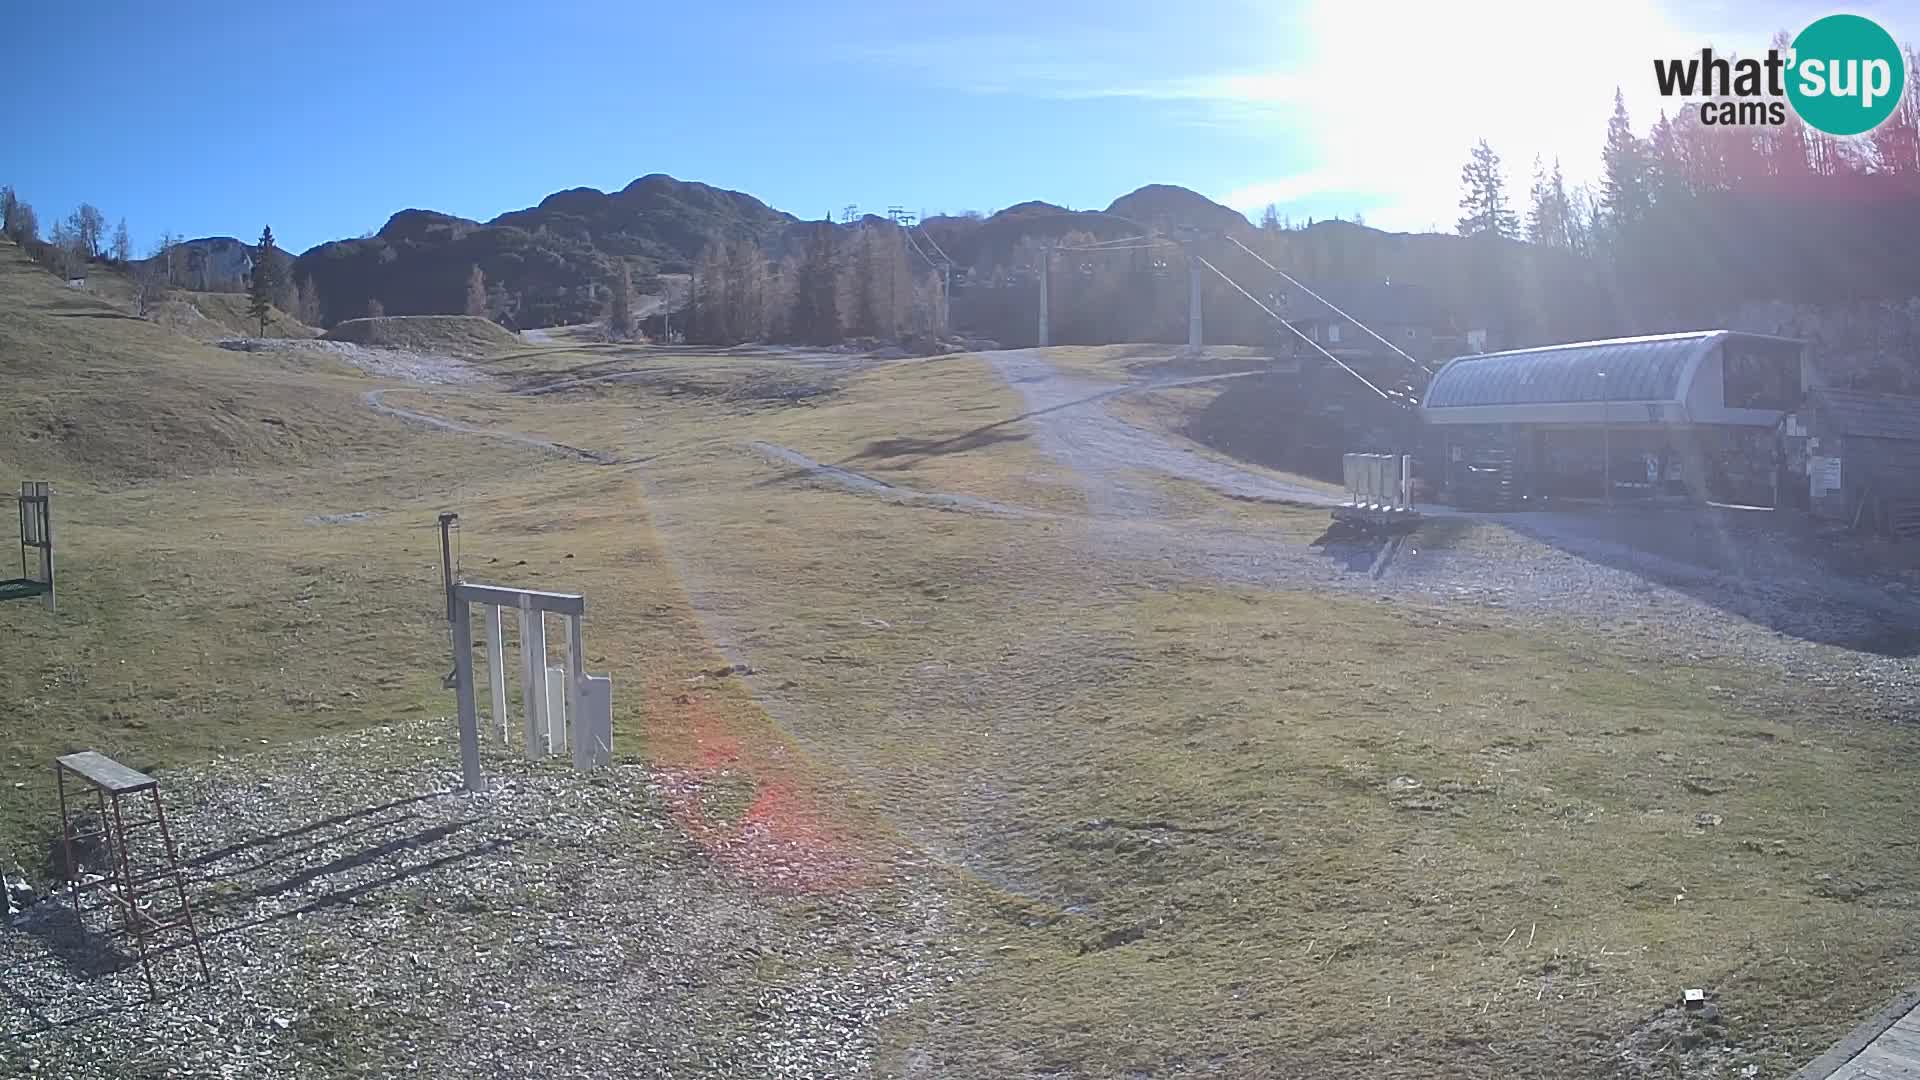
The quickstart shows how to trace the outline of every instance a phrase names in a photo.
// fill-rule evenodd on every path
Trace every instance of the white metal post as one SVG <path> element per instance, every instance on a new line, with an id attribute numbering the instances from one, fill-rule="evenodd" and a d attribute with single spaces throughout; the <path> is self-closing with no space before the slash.
<path id="1" fill-rule="evenodd" d="M 1190 274 L 1190 290 L 1189 335 L 1188 348 L 1196 353 L 1202 349 L 1204 340 L 1203 325 L 1201 268 L 1197 261 L 1189 260 Z"/>
<path id="2" fill-rule="evenodd" d="M 565 676 L 564 668 L 550 665 L 546 670 L 545 688 L 546 698 L 547 749 L 551 756 L 559 756 L 567 751 L 567 730 Z"/>
<path id="3" fill-rule="evenodd" d="M 488 672 L 490 680 L 490 721 L 498 726 L 503 745 L 509 741 L 508 719 L 506 708 L 506 683 L 503 653 L 502 612 L 498 605 L 489 604 L 484 606 Z"/>
<path id="4" fill-rule="evenodd" d="M 1047 348 L 1050 344 L 1049 319 L 1049 301 L 1051 254 L 1050 247 L 1042 246 L 1040 256 L 1039 291 L 1038 346 Z"/>
<path id="5" fill-rule="evenodd" d="M 470 734 L 475 741 L 470 751 L 462 746 L 469 783 L 477 791 L 484 782 L 478 771 L 476 677 L 472 655 L 471 603 L 485 604 L 493 708 L 504 729 L 506 668 L 501 621 L 506 608 L 518 609 L 524 751 L 529 760 L 565 754 L 574 742 L 576 767 L 588 770 L 608 760 L 611 742 L 610 680 L 586 675 L 583 633 L 584 596 L 461 582 L 451 590 L 457 602 L 448 616 L 456 622 L 455 639 L 467 643 L 468 653 L 456 657 L 456 682 L 462 711 L 463 739 Z M 549 666 L 546 615 L 565 617 L 567 639 L 562 664 Z"/>
<path id="6" fill-rule="evenodd" d="M 586 762 L 586 768 L 597 768 L 611 763 L 611 723 L 610 678 L 587 676 L 581 680 L 580 696 L 583 712 L 589 720 L 586 726 L 588 732 Z"/>
<path id="7" fill-rule="evenodd" d="M 566 619 L 567 637 L 564 655 L 565 705 L 571 729 L 573 765 L 579 769 L 589 768 L 592 760 L 593 740 L 590 719 L 582 708 L 581 693 L 581 682 L 584 677 L 584 652 L 581 616 L 569 615 Z"/>
<path id="8" fill-rule="evenodd" d="M 1610 504 L 1613 500 L 1614 494 L 1611 478 L 1610 387 L 1607 381 L 1607 372 L 1601 371 L 1596 374 L 1601 381 L 1603 422 L 1602 426 L 1603 448 L 1603 476 L 1604 500 Z"/>
<path id="9" fill-rule="evenodd" d="M 544 751 L 545 672 L 546 656 L 543 612 L 523 606 L 519 612 L 525 756 L 530 760 L 538 759 Z"/>
<path id="10" fill-rule="evenodd" d="M 43 522 L 42 576 L 47 586 L 44 603 L 49 612 L 56 612 L 56 589 L 54 544 L 52 534 L 51 483 L 40 481 L 37 485 L 38 494 L 45 500 L 42 504 Z"/>
<path id="11" fill-rule="evenodd" d="M 456 604 L 454 615 L 453 642 L 456 679 L 456 694 L 463 780 L 466 790 L 473 794 L 487 790 L 481 770 L 472 653 L 470 605 L 463 600 Z"/>

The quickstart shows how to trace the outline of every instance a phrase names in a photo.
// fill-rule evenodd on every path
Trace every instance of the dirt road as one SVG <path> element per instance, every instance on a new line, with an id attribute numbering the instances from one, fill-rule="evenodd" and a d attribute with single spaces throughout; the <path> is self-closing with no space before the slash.
<path id="1" fill-rule="evenodd" d="M 1322 491 L 1285 482 L 1217 461 L 1117 418 L 1104 407 L 1104 401 L 1122 392 L 1193 384 L 1216 379 L 1167 380 L 1121 387 L 1059 374 L 1037 350 L 1016 350 L 984 354 L 1004 380 L 1022 394 L 1042 448 L 1082 479 L 1092 509 L 1122 516 L 1152 516 L 1158 501 L 1152 492 L 1129 480 L 1127 474 L 1145 471 L 1196 481 L 1227 495 L 1329 507 L 1339 500 Z"/>

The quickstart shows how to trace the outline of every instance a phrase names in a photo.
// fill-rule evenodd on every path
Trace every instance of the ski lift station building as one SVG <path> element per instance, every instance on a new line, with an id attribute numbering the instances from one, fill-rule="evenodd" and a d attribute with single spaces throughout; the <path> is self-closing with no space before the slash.
<path id="1" fill-rule="evenodd" d="M 1782 469 L 1776 434 L 1784 416 L 1801 405 L 1809 378 L 1804 342 L 1725 329 L 1576 343 L 1458 357 L 1448 362 L 1431 380 L 1421 406 L 1428 452 L 1435 456 L 1449 500 L 1506 503 L 1553 497 L 1688 495 L 1696 499 L 1773 507 Z"/>

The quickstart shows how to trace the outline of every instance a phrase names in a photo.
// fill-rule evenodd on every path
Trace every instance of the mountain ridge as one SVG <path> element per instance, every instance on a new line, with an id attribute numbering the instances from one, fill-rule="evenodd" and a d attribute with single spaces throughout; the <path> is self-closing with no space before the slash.
<path id="1" fill-rule="evenodd" d="M 582 186 L 553 191 L 532 206 L 506 211 L 483 221 L 416 206 L 397 211 L 372 235 L 317 243 L 293 259 L 294 274 L 317 284 L 325 324 L 364 315 L 375 300 L 387 314 L 433 314 L 463 311 L 469 275 L 476 265 L 497 290 L 490 314 L 511 326 L 538 326 L 590 320 L 599 316 L 605 283 L 624 259 L 642 291 L 655 291 L 658 273 L 687 273 L 707 243 L 751 240 L 776 259 L 797 251 L 806 231 L 820 224 L 777 209 L 748 193 L 655 173 L 641 175 L 615 192 Z M 1173 224 L 1236 223 L 1250 229 L 1244 216 L 1183 187 L 1149 185 L 1116 199 L 1107 210 L 1074 211 L 1040 200 L 1017 203 L 985 218 L 934 217 L 925 226 L 955 262 L 969 266 L 1005 264 L 1024 237 L 1058 238 L 1076 230 L 1109 240 L 1137 230 L 1136 221 L 1150 219 Z M 868 214 L 862 225 L 882 221 Z"/>

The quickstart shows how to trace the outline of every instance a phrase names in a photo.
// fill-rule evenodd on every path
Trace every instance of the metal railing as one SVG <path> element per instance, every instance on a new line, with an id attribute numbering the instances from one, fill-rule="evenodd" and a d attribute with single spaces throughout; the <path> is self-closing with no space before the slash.
<path id="1" fill-rule="evenodd" d="M 1376 454 L 1345 454 L 1343 458 L 1343 474 L 1349 507 L 1388 513 L 1413 512 L 1411 457 L 1406 455 Z"/>

